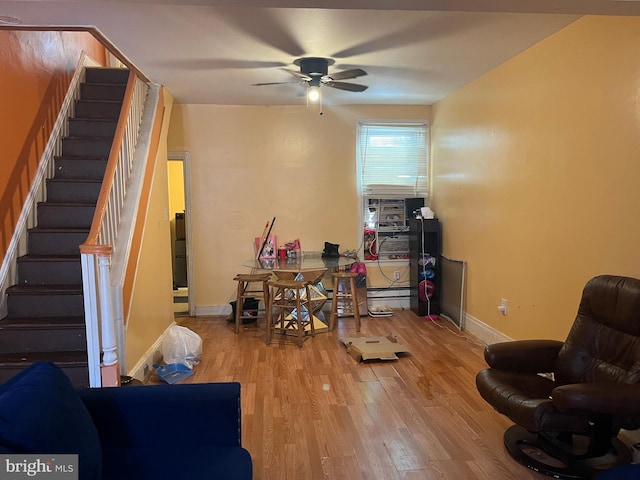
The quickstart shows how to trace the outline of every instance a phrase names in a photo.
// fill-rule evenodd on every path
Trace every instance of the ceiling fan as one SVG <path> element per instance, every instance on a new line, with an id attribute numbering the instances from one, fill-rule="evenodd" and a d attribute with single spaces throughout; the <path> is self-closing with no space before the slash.
<path id="1" fill-rule="evenodd" d="M 284 70 L 300 78 L 297 82 L 271 82 L 252 84 L 255 86 L 276 85 L 280 84 L 299 83 L 306 84 L 310 95 L 314 92 L 318 93 L 320 86 L 326 86 L 342 90 L 353 92 L 361 92 L 366 90 L 368 86 L 340 81 L 367 75 L 367 72 L 359 68 L 346 70 L 330 74 L 328 72 L 328 67 L 334 63 L 334 59 L 317 57 L 307 57 L 294 60 L 294 64 L 300 67 L 300 72 L 286 69 Z"/>

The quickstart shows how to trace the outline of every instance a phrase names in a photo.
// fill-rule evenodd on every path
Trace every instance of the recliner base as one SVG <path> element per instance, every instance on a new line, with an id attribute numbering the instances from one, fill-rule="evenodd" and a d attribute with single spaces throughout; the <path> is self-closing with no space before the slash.
<path id="1" fill-rule="evenodd" d="M 576 445 L 572 451 L 572 446 L 553 438 L 551 434 L 545 433 L 538 434 L 530 432 L 516 424 L 505 431 L 503 438 L 505 446 L 510 454 L 516 461 L 533 470 L 555 478 L 571 480 L 576 479 L 592 479 L 601 471 L 617 465 L 630 464 L 631 458 L 629 450 L 624 443 L 616 438 L 612 438 L 610 452 L 600 457 L 585 458 L 577 450 L 582 445 Z"/>

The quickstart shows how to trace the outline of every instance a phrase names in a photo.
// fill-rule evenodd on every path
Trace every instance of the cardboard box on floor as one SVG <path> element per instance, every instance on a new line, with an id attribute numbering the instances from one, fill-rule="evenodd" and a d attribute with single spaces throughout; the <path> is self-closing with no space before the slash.
<path id="1" fill-rule="evenodd" d="M 409 353 L 409 349 L 405 346 L 397 343 L 397 339 L 390 335 L 386 337 L 344 337 L 339 340 L 345 345 L 349 354 L 358 361 L 371 360 L 397 360 L 399 357 L 395 354 L 402 353 Z"/>

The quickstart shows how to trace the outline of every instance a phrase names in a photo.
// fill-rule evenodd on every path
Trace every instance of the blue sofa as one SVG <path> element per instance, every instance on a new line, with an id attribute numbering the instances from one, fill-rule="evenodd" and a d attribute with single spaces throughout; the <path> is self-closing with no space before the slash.
<path id="1" fill-rule="evenodd" d="M 630 464 L 611 468 L 604 471 L 595 477 L 598 480 L 636 480 L 640 479 L 640 464 Z"/>
<path id="2" fill-rule="evenodd" d="M 77 453 L 80 480 L 144 480 L 181 479 L 250 480 L 252 476 L 252 462 L 249 452 L 241 447 L 240 385 L 236 383 L 219 383 L 141 386 L 76 390 L 62 371 L 52 363 L 42 362 L 32 365 L 0 386 L 0 453 L 41 454 Z"/>

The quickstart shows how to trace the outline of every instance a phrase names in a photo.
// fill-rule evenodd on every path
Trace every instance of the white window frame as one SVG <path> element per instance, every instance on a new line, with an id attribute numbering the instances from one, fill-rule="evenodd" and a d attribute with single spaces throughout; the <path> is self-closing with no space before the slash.
<path id="1" fill-rule="evenodd" d="M 366 202 L 370 199 L 400 199 L 422 197 L 425 201 L 425 205 L 428 205 L 428 200 L 430 180 L 429 175 L 429 123 L 425 120 L 394 120 L 368 119 L 358 121 L 356 140 L 358 190 L 359 204 L 359 255 L 361 259 L 365 259 L 364 231 Z M 421 180 L 414 179 L 413 185 L 375 185 L 371 188 L 365 189 L 363 177 L 363 163 L 366 157 L 365 147 L 367 149 L 366 141 L 363 137 L 366 127 L 377 127 L 424 127 L 424 149 L 419 156 L 425 161 L 421 169 L 410 171 L 411 165 L 405 165 L 407 172 L 421 175 Z M 380 255 L 375 261 L 380 262 L 398 261 Z M 400 163 L 391 161 L 390 168 L 396 167 Z M 378 236 L 379 229 L 376 227 L 376 241 L 379 246 Z M 384 155 L 384 149 L 372 155 Z M 405 233 L 407 229 L 398 229 L 399 234 Z"/>

